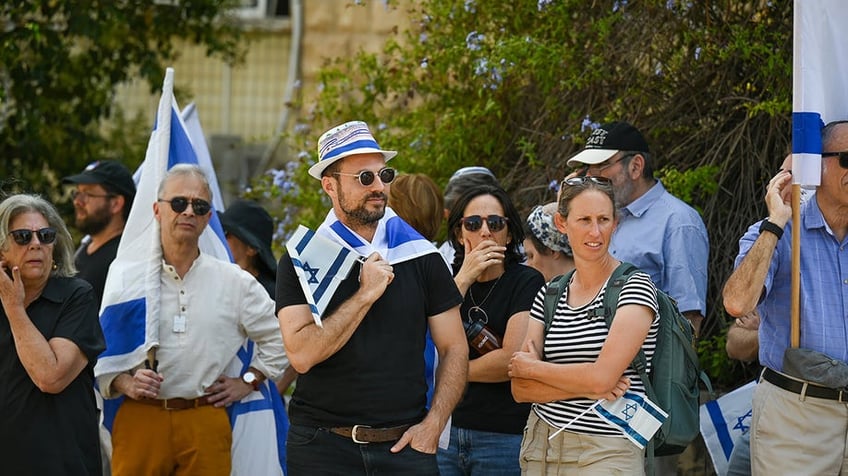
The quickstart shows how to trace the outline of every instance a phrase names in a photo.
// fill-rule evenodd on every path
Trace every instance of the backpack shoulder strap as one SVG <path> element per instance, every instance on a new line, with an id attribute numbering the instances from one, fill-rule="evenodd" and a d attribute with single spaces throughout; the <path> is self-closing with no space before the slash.
<path id="1" fill-rule="evenodd" d="M 569 282 L 574 272 L 574 270 L 564 274 L 554 277 L 547 286 L 544 301 L 544 336 L 550 330 L 557 305 Z"/>
<path id="2" fill-rule="evenodd" d="M 603 302 L 603 314 L 608 328 L 611 328 L 612 324 L 618 304 L 619 296 L 624 284 L 636 272 L 640 270 L 631 263 L 622 262 L 616 269 L 611 276 L 608 281 Z M 647 373 L 647 360 L 643 350 L 640 348 L 630 365 L 639 375 L 646 388 L 646 392 L 651 400 L 656 400 L 652 385 Z"/>
<path id="3" fill-rule="evenodd" d="M 619 296 L 623 286 L 629 277 L 639 269 L 630 263 L 622 262 L 614 271 L 608 280 L 603 302 L 602 309 L 594 314 L 598 316 L 598 312 L 602 312 L 608 327 L 611 327 L 614 318 L 618 303 Z"/>

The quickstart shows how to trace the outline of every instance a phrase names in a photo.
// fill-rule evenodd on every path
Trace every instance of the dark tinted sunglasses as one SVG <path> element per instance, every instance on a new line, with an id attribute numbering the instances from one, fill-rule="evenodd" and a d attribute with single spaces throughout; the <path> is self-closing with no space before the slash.
<path id="1" fill-rule="evenodd" d="M 471 215 L 461 219 L 461 222 L 466 230 L 470 232 L 475 232 L 481 229 L 484 219 L 490 232 L 497 232 L 504 229 L 508 223 L 508 218 L 497 215 L 490 215 L 482 218 L 480 215 Z"/>
<path id="2" fill-rule="evenodd" d="M 589 182 L 591 182 L 604 187 L 611 187 L 611 180 L 605 177 L 599 176 L 577 176 L 569 178 L 563 180 L 561 186 L 576 186 L 583 185 Z"/>
<path id="3" fill-rule="evenodd" d="M 9 233 L 17 244 L 23 246 L 27 245 L 32 241 L 33 235 L 37 235 L 39 242 L 46 245 L 51 244 L 55 241 L 57 234 L 56 230 L 52 228 L 47 227 L 37 230 L 19 229 L 10 231 Z"/>
<path id="4" fill-rule="evenodd" d="M 848 169 L 848 151 L 843 151 L 839 152 L 822 152 L 821 157 L 838 157 L 840 167 Z"/>
<path id="5" fill-rule="evenodd" d="M 201 199 L 193 199 L 189 200 L 187 197 L 178 196 L 169 200 L 165 199 L 158 199 L 159 202 L 165 202 L 170 204 L 172 210 L 177 213 L 181 213 L 185 211 L 190 203 L 195 215 L 206 215 L 211 210 L 211 206 L 208 201 Z"/>
<path id="6" fill-rule="evenodd" d="M 376 177 L 379 176 L 380 180 L 383 184 L 388 184 L 392 183 L 396 176 L 396 170 L 392 168 L 386 167 L 375 173 L 371 171 L 362 171 L 357 174 L 352 174 L 337 172 L 333 175 L 338 175 L 356 177 L 360 184 L 367 187 L 374 183 Z"/>

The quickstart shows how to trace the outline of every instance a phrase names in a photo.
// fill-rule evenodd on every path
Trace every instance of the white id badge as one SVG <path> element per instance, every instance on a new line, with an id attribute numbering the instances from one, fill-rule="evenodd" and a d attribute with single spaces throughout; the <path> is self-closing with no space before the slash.
<path id="1" fill-rule="evenodd" d="M 178 333 L 184 333 L 186 330 L 186 316 L 181 314 L 174 316 L 173 324 L 173 332 Z"/>

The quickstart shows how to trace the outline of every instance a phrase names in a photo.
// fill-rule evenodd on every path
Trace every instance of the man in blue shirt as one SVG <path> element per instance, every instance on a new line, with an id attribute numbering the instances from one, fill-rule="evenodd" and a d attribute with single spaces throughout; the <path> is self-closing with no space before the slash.
<path id="1" fill-rule="evenodd" d="M 669 193 L 653 175 L 653 161 L 646 141 L 638 129 L 626 122 L 614 122 L 601 125 L 588 138 L 584 150 L 568 160 L 568 166 L 579 168 L 581 174 L 606 177 L 612 181 L 616 200 L 620 213 L 619 224 L 611 239 L 610 252 L 615 258 L 635 265 L 650 275 L 656 286 L 676 300 L 679 308 L 692 323 L 697 335 L 706 310 L 707 271 L 709 242 L 704 222 L 696 210 Z"/>
<path id="2" fill-rule="evenodd" d="M 742 316 L 758 306 L 763 310 L 759 331 L 759 361 L 765 368 L 754 394 L 751 436 L 752 474 L 842 474 L 848 467 L 845 455 L 848 432 L 847 393 L 784 374 L 784 353 L 790 344 L 791 225 L 791 207 L 782 191 L 791 183 L 791 172 L 781 171 L 769 183 L 766 196 L 769 217 L 751 226 L 741 240 L 735 270 L 726 283 L 723 294 L 725 308 L 731 315 Z M 820 352 L 830 357 L 834 365 L 848 362 L 848 328 L 845 323 L 848 313 L 848 255 L 846 251 L 848 226 L 848 151 L 848 120 L 828 124 L 822 131 L 822 180 L 816 194 L 801 206 L 800 241 L 801 310 L 800 347 Z"/>

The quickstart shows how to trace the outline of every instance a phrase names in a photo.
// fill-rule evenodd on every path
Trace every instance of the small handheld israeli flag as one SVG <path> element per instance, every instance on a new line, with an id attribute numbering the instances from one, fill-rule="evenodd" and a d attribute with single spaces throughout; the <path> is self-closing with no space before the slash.
<path id="1" fill-rule="evenodd" d="M 669 415 L 645 396 L 630 392 L 626 392 L 623 396 L 613 401 L 604 400 L 598 405 L 594 407 L 595 412 L 614 426 L 620 429 L 627 438 L 643 450 L 650 440 Z"/>
<path id="2" fill-rule="evenodd" d="M 753 381 L 732 391 L 715 400 L 708 402 L 700 406 L 700 421 L 701 433 L 714 465 L 717 475 L 722 476 L 727 473 L 730 456 L 735 446 L 741 437 L 749 432 L 752 418 L 752 400 L 757 381 Z"/>
<path id="3" fill-rule="evenodd" d="M 360 258 L 357 254 L 335 242 L 305 227 L 301 224 L 286 244 L 287 249 L 310 307 L 316 325 L 323 327 L 321 318 L 329 302 L 339 285 L 349 275 L 354 263 Z"/>

